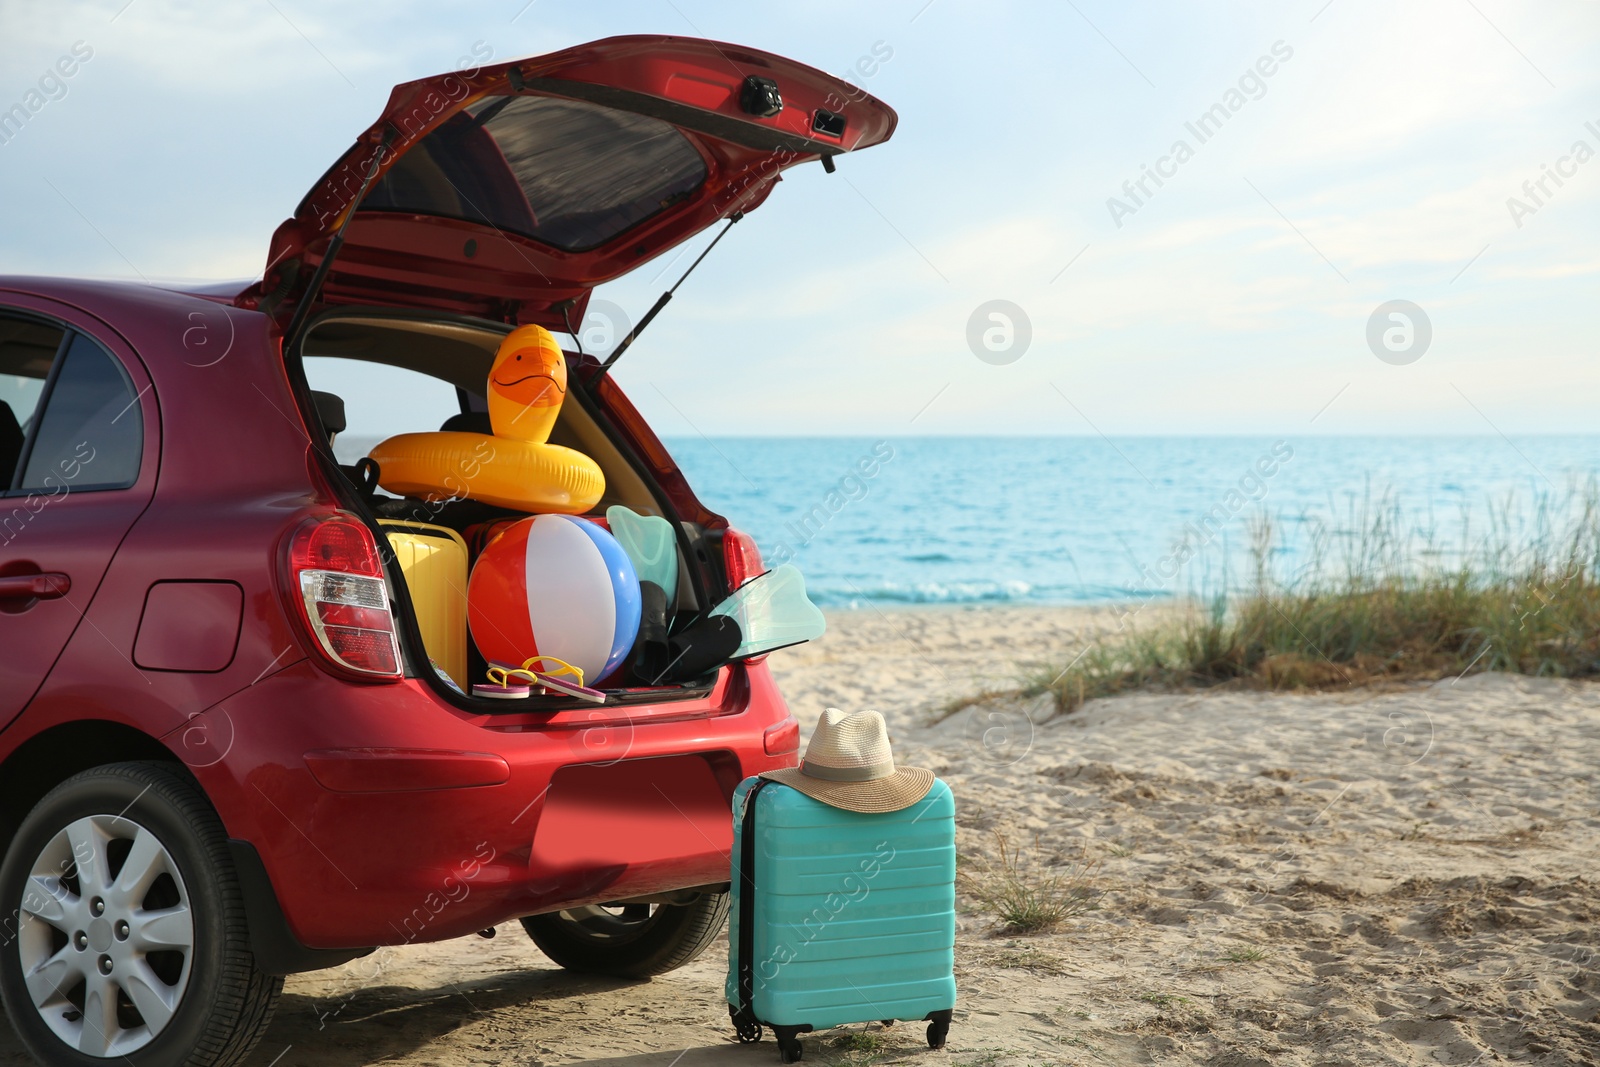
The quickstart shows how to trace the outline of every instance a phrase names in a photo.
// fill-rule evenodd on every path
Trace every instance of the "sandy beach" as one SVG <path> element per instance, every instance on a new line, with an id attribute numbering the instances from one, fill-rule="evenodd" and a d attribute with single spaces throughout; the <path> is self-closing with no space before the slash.
<path id="1" fill-rule="evenodd" d="M 1021 664 L 1059 662 L 1116 617 L 1106 610 L 1014 608 L 833 613 L 825 639 L 770 660 L 807 732 L 823 706 L 876 707 L 888 716 L 901 762 L 932 766 L 957 792 L 963 861 L 991 859 L 1001 833 L 1027 862 L 1079 871 L 1095 906 L 1045 936 L 997 934 L 994 919 L 965 898 L 956 955 L 961 999 L 946 1052 L 928 1053 L 919 1026 L 853 1028 L 877 1036 L 873 1050 L 843 1048 L 840 1030 L 806 1038 L 806 1063 L 937 1062 L 970 1067 L 1061 1064 L 1342 1064 L 1595 1063 L 1600 1055 L 1599 686 L 1490 675 L 1405 688 L 1304 696 L 1233 692 L 1137 695 L 1092 703 L 1067 718 L 1028 704 L 967 710 L 927 725 L 951 698 L 1013 677 Z M 720 992 L 726 950 L 720 945 L 686 968 L 642 984 L 573 976 L 554 968 L 512 923 L 495 937 L 387 950 L 339 970 L 291 977 L 275 1024 L 251 1061 L 264 1066 L 572 1064 L 643 1067 L 778 1063 L 775 1045 L 735 1045 Z M 9 1031 L 0 1032 L 0 1063 L 28 1062 Z"/>

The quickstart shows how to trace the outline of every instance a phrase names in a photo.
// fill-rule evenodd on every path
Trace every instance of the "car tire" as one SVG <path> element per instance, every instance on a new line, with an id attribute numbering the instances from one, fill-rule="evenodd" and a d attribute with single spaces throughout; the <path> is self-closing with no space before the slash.
<path id="1" fill-rule="evenodd" d="M 703 893 L 686 904 L 656 904 L 598 905 L 520 919 L 524 929 L 545 955 L 564 969 L 623 977 L 644 978 L 671 971 L 697 958 L 718 936 L 728 915 L 729 895 L 721 893 Z"/>
<path id="2" fill-rule="evenodd" d="M 136 1067 L 229 1067 L 244 1060 L 265 1032 L 284 980 L 260 973 L 251 951 L 243 901 L 220 820 L 193 779 L 181 767 L 157 762 L 126 762 L 87 770 L 61 783 L 24 818 L 0 866 L 0 918 L 7 922 L 0 944 L 0 994 L 15 1031 L 37 1061 L 50 1067 L 94 1067 L 122 1059 Z"/>

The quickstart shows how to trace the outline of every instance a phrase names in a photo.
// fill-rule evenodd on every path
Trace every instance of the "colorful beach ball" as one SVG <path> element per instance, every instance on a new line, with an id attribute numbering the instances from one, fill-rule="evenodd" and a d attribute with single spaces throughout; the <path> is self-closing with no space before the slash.
<path id="1" fill-rule="evenodd" d="M 583 670 L 585 684 L 592 686 L 612 671 L 628 655 L 637 635 L 641 614 L 640 584 L 632 563 L 616 539 L 597 524 L 568 515 L 546 514 L 518 521 L 496 536 L 483 550 L 471 573 L 468 586 L 468 619 L 471 636 L 486 660 L 517 665 L 536 655 L 554 656 Z"/>

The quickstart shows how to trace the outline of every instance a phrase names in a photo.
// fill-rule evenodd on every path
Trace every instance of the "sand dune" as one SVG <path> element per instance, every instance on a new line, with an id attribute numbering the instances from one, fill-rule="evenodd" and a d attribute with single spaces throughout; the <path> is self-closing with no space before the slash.
<path id="1" fill-rule="evenodd" d="M 1600 1063 L 1600 686 L 1489 675 L 1412 688 L 1304 696 L 1233 692 L 1139 695 L 1092 703 L 1072 716 L 1048 721 L 1048 708 L 1020 705 L 967 710 L 927 727 L 930 712 L 953 696 L 1010 676 L 1021 662 L 1057 662 L 1113 615 L 1069 610 L 1011 609 L 835 614 L 825 640 L 771 660 L 807 730 L 824 705 L 876 706 L 889 717 L 902 762 L 932 766 L 956 788 L 963 856 L 993 856 L 997 831 L 1022 848 L 1027 862 L 1084 867 L 1098 906 L 1046 936 L 1006 937 L 968 900 L 957 948 L 961 1002 L 946 1053 L 927 1053 L 917 1026 L 856 1028 L 880 1039 L 870 1053 L 835 1046 L 836 1032 L 807 1039 L 806 1062 L 947 1062 L 965 1067 L 1060 1064 L 1463 1064 L 1516 1059 L 1541 1064 Z M 647 984 L 588 979 L 556 971 L 512 924 L 495 937 L 385 951 L 348 969 L 291 978 L 279 1016 L 253 1062 L 338 1067 L 382 1061 L 409 1064 L 582 1064 L 635 1067 L 778 1063 L 771 1039 L 754 1049 L 733 1044 L 720 994 L 724 950 Z M 0 1062 L 25 1062 L 13 1037 L 0 1032 Z"/>

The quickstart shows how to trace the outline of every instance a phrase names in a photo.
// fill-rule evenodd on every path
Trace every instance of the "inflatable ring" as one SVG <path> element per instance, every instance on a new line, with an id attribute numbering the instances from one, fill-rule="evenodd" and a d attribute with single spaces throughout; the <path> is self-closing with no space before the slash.
<path id="1" fill-rule="evenodd" d="M 378 485 L 403 496 L 466 498 L 521 511 L 580 514 L 592 508 L 604 495 L 605 478 L 597 462 L 580 452 L 548 442 L 567 389 L 566 359 L 550 333 L 538 325 L 527 325 L 514 330 L 502 341 L 489 371 L 486 395 L 492 434 L 451 431 L 403 434 L 383 440 L 369 455 L 379 466 Z"/>
<path id="2" fill-rule="evenodd" d="M 565 447 L 468 432 L 443 431 L 397 435 L 379 444 L 369 455 L 379 466 L 381 487 L 402 496 L 469 498 L 493 505 L 525 511 L 576 514 L 588 511 L 602 498 L 606 481 L 597 464 L 586 455 Z"/>

